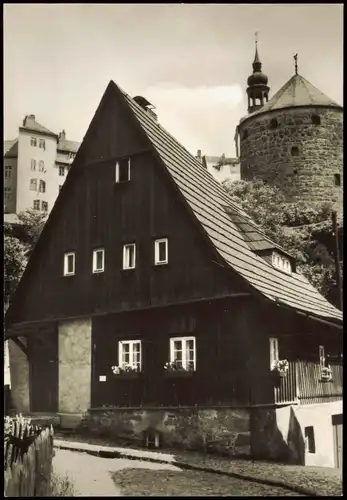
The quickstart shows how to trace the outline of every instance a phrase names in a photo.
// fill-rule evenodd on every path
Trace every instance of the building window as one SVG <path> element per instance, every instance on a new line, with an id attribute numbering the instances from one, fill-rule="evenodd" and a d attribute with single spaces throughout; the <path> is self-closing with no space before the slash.
<path id="1" fill-rule="evenodd" d="M 305 450 L 309 453 L 310 453 L 314 454 L 316 450 L 315 451 L 315 446 L 314 427 L 312 426 L 307 426 L 309 427 L 305 427 Z"/>
<path id="2" fill-rule="evenodd" d="M 72 152 L 69 152 L 68 154 L 68 158 L 73 160 L 75 158 L 76 154 Z"/>
<path id="3" fill-rule="evenodd" d="M 320 125 L 321 123 L 321 119 L 319 115 L 314 114 L 313 116 L 312 114 L 312 124 L 316 125 Z"/>
<path id="4" fill-rule="evenodd" d="M 32 147 L 36 147 L 37 145 L 37 139 L 35 137 L 31 137 L 30 142 L 30 143 Z"/>
<path id="5" fill-rule="evenodd" d="M 276 129 L 278 126 L 278 122 L 276 118 L 273 118 L 270 122 L 270 129 Z"/>
<path id="6" fill-rule="evenodd" d="M 175 338 L 170 338 L 170 363 L 176 363 L 186 370 L 196 371 L 196 341 L 195 337 L 179 337 Z"/>
<path id="7" fill-rule="evenodd" d="M 48 203 L 44 201 L 42 201 L 41 206 L 42 211 L 47 212 L 48 210 Z"/>
<path id="8" fill-rule="evenodd" d="M 339 174 L 334 174 L 334 180 L 335 186 L 341 186 L 341 175 Z"/>
<path id="9" fill-rule="evenodd" d="M 115 169 L 115 182 L 118 183 L 128 181 L 130 181 L 130 159 L 124 159 L 117 161 Z"/>
<path id="10" fill-rule="evenodd" d="M 39 170 L 40 172 L 44 172 L 44 162 L 45 161 L 41 160 L 39 162 Z"/>
<path id="11" fill-rule="evenodd" d="M 118 358 L 119 368 L 123 369 L 127 366 L 129 366 L 134 370 L 141 371 L 141 340 L 132 340 L 130 341 L 120 341 L 118 344 Z"/>
<path id="12" fill-rule="evenodd" d="M 40 180 L 39 185 L 39 191 L 43 193 L 45 193 L 46 189 L 46 182 L 42 180 Z"/>
<path id="13" fill-rule="evenodd" d="M 287 274 L 291 274 L 292 270 L 290 260 L 287 258 L 282 256 L 276 252 L 273 252 L 272 257 L 272 262 L 273 266 L 282 271 L 286 272 Z"/>
<path id="14" fill-rule="evenodd" d="M 135 268 L 136 260 L 136 247 L 134 243 L 130 244 L 124 245 L 123 250 L 123 269 L 133 269 Z"/>
<path id="15" fill-rule="evenodd" d="M 247 139 L 248 137 L 248 131 L 246 128 L 243 133 L 243 139 Z"/>
<path id="16" fill-rule="evenodd" d="M 59 166 L 59 176 L 64 176 L 65 174 L 65 167 L 63 166 Z"/>
<path id="17" fill-rule="evenodd" d="M 4 193 L 5 201 L 11 201 L 12 197 L 12 189 L 9 187 L 5 187 L 4 189 Z"/>
<path id="18" fill-rule="evenodd" d="M 299 148 L 295 146 L 291 148 L 291 155 L 294 156 L 299 156 Z"/>
<path id="19" fill-rule="evenodd" d="M 274 368 L 275 364 L 279 359 L 279 345 L 278 338 L 271 338 L 269 339 L 270 349 L 270 368 L 271 370 Z"/>
<path id="20" fill-rule="evenodd" d="M 30 190 L 35 191 L 37 191 L 37 180 L 35 179 L 31 179 L 30 182 Z"/>
<path id="21" fill-rule="evenodd" d="M 168 239 L 164 238 L 166 239 L 160 239 L 155 241 L 155 265 L 160 265 L 169 263 L 168 262 Z"/>
<path id="22" fill-rule="evenodd" d="M 5 178 L 11 178 L 12 174 L 12 166 L 5 166 Z"/>
<path id="23" fill-rule="evenodd" d="M 39 139 L 39 148 L 41 148 L 45 150 L 45 140 L 43 139 Z"/>
<path id="24" fill-rule="evenodd" d="M 36 210 L 40 210 L 40 200 L 34 200 L 33 205 L 33 209 Z"/>
<path id="25" fill-rule="evenodd" d="M 32 171 L 36 171 L 36 161 L 35 159 L 31 159 L 31 169 Z"/>
<path id="26" fill-rule="evenodd" d="M 69 252 L 71 253 L 65 253 L 64 256 L 64 274 L 65 276 L 70 275 L 74 275 L 75 273 L 75 253 L 73 252 Z"/>
<path id="27" fill-rule="evenodd" d="M 60 191 L 62 187 L 62 185 L 60 185 L 58 186 L 59 190 Z"/>
<path id="28" fill-rule="evenodd" d="M 98 249 L 93 251 L 93 273 L 97 273 L 105 271 L 104 270 L 104 258 L 105 252 L 104 254 L 104 249 Z"/>
<path id="29" fill-rule="evenodd" d="M 324 346 L 320 345 L 319 348 L 319 357 L 320 367 L 323 368 L 325 367 L 325 350 Z"/>

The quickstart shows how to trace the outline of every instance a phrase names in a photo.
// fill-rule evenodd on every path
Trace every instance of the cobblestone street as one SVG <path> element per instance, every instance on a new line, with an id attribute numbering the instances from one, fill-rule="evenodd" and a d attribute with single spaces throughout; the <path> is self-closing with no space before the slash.
<path id="1" fill-rule="evenodd" d="M 216 474 L 189 470 L 182 470 L 174 465 L 153 463 L 137 460 L 100 458 L 83 453 L 57 449 L 53 462 L 54 472 L 63 478 L 68 476 L 74 486 L 74 496 L 170 496 L 174 495 L 181 496 L 210 496 L 215 495 L 230 496 L 299 496 L 294 493 L 285 489 L 266 485 Z"/>

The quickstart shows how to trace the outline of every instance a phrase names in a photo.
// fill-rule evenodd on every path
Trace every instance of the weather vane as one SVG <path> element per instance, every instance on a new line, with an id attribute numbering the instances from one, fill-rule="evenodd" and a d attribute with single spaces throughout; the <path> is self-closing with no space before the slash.
<path id="1" fill-rule="evenodd" d="M 260 32 L 256 31 L 255 34 L 255 42 L 257 45 L 258 41 L 258 33 Z"/>
<path id="2" fill-rule="evenodd" d="M 297 53 L 292 57 L 294 57 L 295 65 L 295 73 L 297 76 L 298 72 L 298 53 Z"/>

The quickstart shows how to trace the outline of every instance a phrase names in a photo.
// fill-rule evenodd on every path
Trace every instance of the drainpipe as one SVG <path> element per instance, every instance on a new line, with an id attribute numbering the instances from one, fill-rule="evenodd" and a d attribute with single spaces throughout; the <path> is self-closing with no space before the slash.
<path id="1" fill-rule="evenodd" d="M 336 278 L 336 282 L 338 290 L 339 298 L 340 310 L 344 309 L 343 308 L 343 299 L 342 284 L 340 264 L 339 247 L 338 233 L 337 216 L 337 212 L 332 210 L 332 221 L 333 235 L 335 239 L 335 250 L 334 254 L 335 260 Z"/>

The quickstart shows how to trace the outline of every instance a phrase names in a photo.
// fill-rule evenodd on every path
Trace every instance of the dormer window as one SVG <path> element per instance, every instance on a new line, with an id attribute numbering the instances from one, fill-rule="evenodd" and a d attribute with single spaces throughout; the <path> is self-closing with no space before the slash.
<path id="1" fill-rule="evenodd" d="M 126 159 L 122 159 L 117 161 L 116 163 L 115 170 L 115 182 L 118 183 L 129 181 L 130 181 L 130 160 L 131 159 L 127 158 Z"/>
<path id="2" fill-rule="evenodd" d="M 273 252 L 272 257 L 272 265 L 276 268 L 287 273 L 287 274 L 291 274 L 292 272 L 292 268 L 290 260 L 287 257 L 283 256 L 276 252 Z"/>

